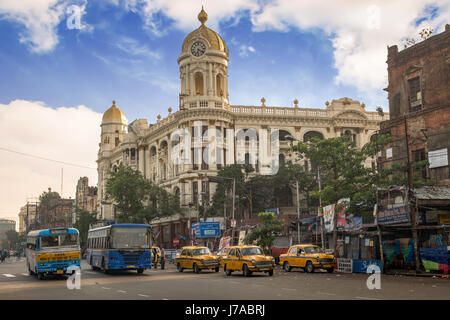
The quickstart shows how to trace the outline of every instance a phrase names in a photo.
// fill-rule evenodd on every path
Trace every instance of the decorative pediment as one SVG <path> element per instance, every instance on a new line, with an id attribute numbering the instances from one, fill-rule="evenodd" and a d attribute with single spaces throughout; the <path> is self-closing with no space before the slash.
<path id="1" fill-rule="evenodd" d="M 368 118 L 364 113 L 354 110 L 346 110 L 348 111 L 344 111 L 334 116 L 333 118 L 337 119 L 350 120 L 367 120 Z"/>

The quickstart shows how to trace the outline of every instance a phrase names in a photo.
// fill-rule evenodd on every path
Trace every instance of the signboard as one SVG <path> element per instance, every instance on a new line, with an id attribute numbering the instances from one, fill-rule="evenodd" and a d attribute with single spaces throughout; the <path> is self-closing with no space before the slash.
<path id="1" fill-rule="evenodd" d="M 388 148 L 387 150 L 386 148 L 386 158 L 388 159 L 393 157 L 393 153 L 392 150 L 393 150 L 392 148 Z"/>
<path id="2" fill-rule="evenodd" d="M 433 151 L 429 151 L 428 154 L 429 166 L 430 170 L 432 168 L 443 167 L 448 166 L 448 150 L 446 147 L 445 149 L 441 149 Z"/>
<path id="3" fill-rule="evenodd" d="M 347 222 L 346 225 L 345 230 L 348 231 L 354 231 L 362 229 L 362 217 L 360 216 L 353 216 L 349 219 L 345 221 Z"/>
<path id="4" fill-rule="evenodd" d="M 274 214 L 272 215 L 277 215 L 279 212 L 278 208 L 274 208 L 276 209 L 266 209 L 265 212 L 271 212 Z"/>
<path id="5" fill-rule="evenodd" d="M 178 238 L 174 238 L 173 240 L 173 244 L 174 246 L 178 246 L 179 244 L 179 239 Z"/>
<path id="6" fill-rule="evenodd" d="M 353 263 L 352 259 L 342 258 L 337 258 L 337 271 L 339 272 L 348 273 L 352 273 L 353 269 Z"/>
<path id="7" fill-rule="evenodd" d="M 192 224 L 192 229 L 194 232 L 194 237 L 197 238 L 206 238 L 219 237 L 220 235 L 220 223 L 218 222 L 202 222 L 198 223 Z"/>
<path id="8" fill-rule="evenodd" d="M 386 224 L 409 223 L 410 221 L 409 214 L 409 210 L 408 206 L 400 206 L 398 207 L 389 209 L 381 210 L 378 213 L 377 219 L 379 224 Z"/>
<path id="9" fill-rule="evenodd" d="M 332 204 L 325 207 L 323 207 L 324 223 L 326 233 L 327 232 L 332 232 L 334 228 L 334 212 L 335 206 L 336 205 Z"/>
<path id="10" fill-rule="evenodd" d="M 446 225 L 450 224 L 450 213 L 446 213 L 444 214 L 439 214 L 440 224 L 444 224 Z"/>
<path id="11" fill-rule="evenodd" d="M 236 221 L 237 220 L 233 219 L 231 221 L 231 226 L 232 228 L 236 227 Z"/>

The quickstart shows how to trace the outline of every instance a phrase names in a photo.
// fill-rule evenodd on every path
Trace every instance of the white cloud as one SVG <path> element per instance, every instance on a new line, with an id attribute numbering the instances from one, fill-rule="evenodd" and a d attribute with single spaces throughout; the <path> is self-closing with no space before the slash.
<path id="1" fill-rule="evenodd" d="M 304 1 L 286 0 L 263 1 L 251 0 L 247 1 L 233 0 L 229 1 L 211 0 L 204 4 L 209 17 L 207 25 L 219 32 L 219 22 L 238 20 L 245 11 L 249 12 L 255 33 L 270 30 L 287 31 L 292 28 L 297 28 L 303 31 L 320 29 L 331 39 L 334 49 L 335 67 L 338 72 L 335 79 L 336 83 L 355 86 L 361 93 L 374 96 L 386 95 L 380 90 L 387 85 L 386 59 L 387 55 L 387 46 L 398 44 L 402 50 L 405 38 L 417 37 L 420 30 L 426 27 L 432 27 L 437 31 L 441 32 L 450 15 L 450 2 L 434 0 L 398 0 L 394 1 L 378 0 L 339 0 Z M 198 26 L 197 15 L 200 10 L 201 1 L 172 0 L 122 0 L 118 2 L 126 9 L 140 14 L 146 25 L 156 34 L 164 34 L 157 14 L 161 13 L 174 20 L 174 27 L 188 31 Z M 430 7 L 438 8 L 437 14 L 433 17 L 425 10 Z M 239 48 L 241 55 L 248 55 L 249 47 Z M 429 18 L 416 26 L 415 21 L 425 15 Z"/>
<path id="2" fill-rule="evenodd" d="M 20 100 L 15 100 L 6 105 L 0 104 L 0 148 L 6 149 L 64 162 L 94 169 L 83 168 L 34 158 L 0 149 L 0 217 L 13 217 L 26 202 L 28 197 L 37 197 L 50 186 L 56 192 L 61 192 L 61 167 L 64 171 L 63 182 L 63 196 L 75 198 L 76 183 L 81 176 L 88 176 L 90 185 L 96 185 L 97 181 L 96 163 L 100 133 L 100 127 L 102 115 L 84 106 L 51 108 L 40 102 Z"/>
<path id="3" fill-rule="evenodd" d="M 85 8 L 88 0 L 77 0 L 73 1 L 65 0 L 2 0 L 0 3 L 0 19 L 7 19 L 19 23 L 26 28 L 19 34 L 19 41 L 28 45 L 33 52 L 38 53 L 46 53 L 52 51 L 58 43 L 57 27 L 63 18 L 71 16 L 66 11 L 70 5 L 77 5 L 80 10 L 81 17 L 86 14 Z M 80 31 L 85 32 L 92 32 L 92 26 L 87 25 L 81 20 L 79 27 Z"/>

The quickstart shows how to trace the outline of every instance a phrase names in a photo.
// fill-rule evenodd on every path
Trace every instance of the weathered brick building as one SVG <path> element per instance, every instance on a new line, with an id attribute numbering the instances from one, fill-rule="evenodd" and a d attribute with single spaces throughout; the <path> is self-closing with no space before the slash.
<path id="1" fill-rule="evenodd" d="M 445 31 L 399 52 L 396 45 L 388 47 L 388 76 L 389 84 L 386 89 L 388 93 L 390 120 L 383 123 L 381 132 L 390 133 L 392 137 L 392 141 L 384 150 L 381 162 L 384 167 L 389 167 L 396 162 L 407 163 L 407 144 L 408 140 L 410 162 L 428 160 L 429 164 L 421 170 L 422 177 L 434 181 L 437 186 L 450 187 L 450 169 L 448 161 L 448 151 L 450 147 L 450 25 L 446 24 Z M 406 128 L 408 135 L 404 137 Z"/>

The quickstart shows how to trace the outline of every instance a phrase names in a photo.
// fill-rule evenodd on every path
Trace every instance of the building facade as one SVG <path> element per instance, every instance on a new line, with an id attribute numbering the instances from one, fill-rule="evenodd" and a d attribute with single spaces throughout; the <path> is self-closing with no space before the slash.
<path id="1" fill-rule="evenodd" d="M 22 207 L 21 208 L 19 214 L 18 213 L 19 219 L 19 233 L 21 234 L 25 232 L 27 232 L 27 230 L 31 230 L 30 227 L 34 224 L 37 210 L 38 204 L 37 202 L 27 202 L 27 204 Z"/>
<path id="2" fill-rule="evenodd" d="M 91 213 L 97 210 L 97 187 L 89 186 L 88 177 L 81 177 L 78 181 L 76 189 L 76 193 L 75 204 L 78 209 Z"/>
<path id="3" fill-rule="evenodd" d="M 420 171 L 423 178 L 431 180 L 438 186 L 450 187 L 450 169 L 448 159 L 448 151 L 450 147 L 450 25 L 446 24 L 445 31 L 399 52 L 396 45 L 388 47 L 388 56 L 387 60 L 389 85 L 386 89 L 388 92 L 390 121 L 382 124 L 382 132 L 392 134 L 392 143 L 387 145 L 383 153 L 382 161 L 383 167 L 390 167 L 393 163 L 400 162 L 406 163 L 409 157 L 411 162 L 428 160 L 428 165 Z"/>
<path id="4" fill-rule="evenodd" d="M 15 230 L 16 221 L 7 219 L 0 219 L 0 249 L 9 249 L 9 245 L 7 235 L 6 233 L 11 230 Z"/>
<path id="5" fill-rule="evenodd" d="M 296 141 L 306 141 L 314 137 L 329 138 L 349 134 L 359 148 L 366 144 L 379 128 L 380 122 L 389 119 L 389 115 L 380 116 L 377 112 L 370 112 L 365 109 L 365 104 L 348 98 L 336 99 L 325 103 L 326 108 L 301 108 L 296 98 L 291 106 L 267 106 L 263 97 L 260 105 L 250 106 L 229 104 L 228 73 L 229 51 L 225 41 L 214 31 L 206 27 L 207 15 L 202 9 L 198 16 L 201 25 L 184 39 L 178 60 L 180 75 L 180 102 L 177 112 L 168 107 L 168 115 L 164 118 L 158 115 L 156 123 L 149 124 L 146 119 L 138 119 L 128 125 L 124 113 L 114 104 L 104 113 L 101 125 L 101 138 L 98 155 L 98 219 L 115 220 L 115 206 L 105 198 L 105 190 L 108 174 L 121 164 L 130 166 L 141 171 L 144 177 L 163 186 L 169 191 L 178 195 L 185 214 L 155 221 L 153 225 L 161 227 L 160 234 L 162 244 L 172 248 L 171 240 L 178 235 L 186 235 L 190 224 L 198 217 L 195 204 L 207 202 L 212 198 L 216 185 L 205 181 L 199 175 L 215 176 L 224 165 L 236 163 L 251 163 L 257 173 L 268 174 L 281 162 L 294 159 L 288 154 L 282 154 Z M 291 196 L 281 209 L 281 213 L 295 213 L 295 190 L 288 190 Z M 272 138 L 275 131 L 279 138 L 275 144 Z"/>

